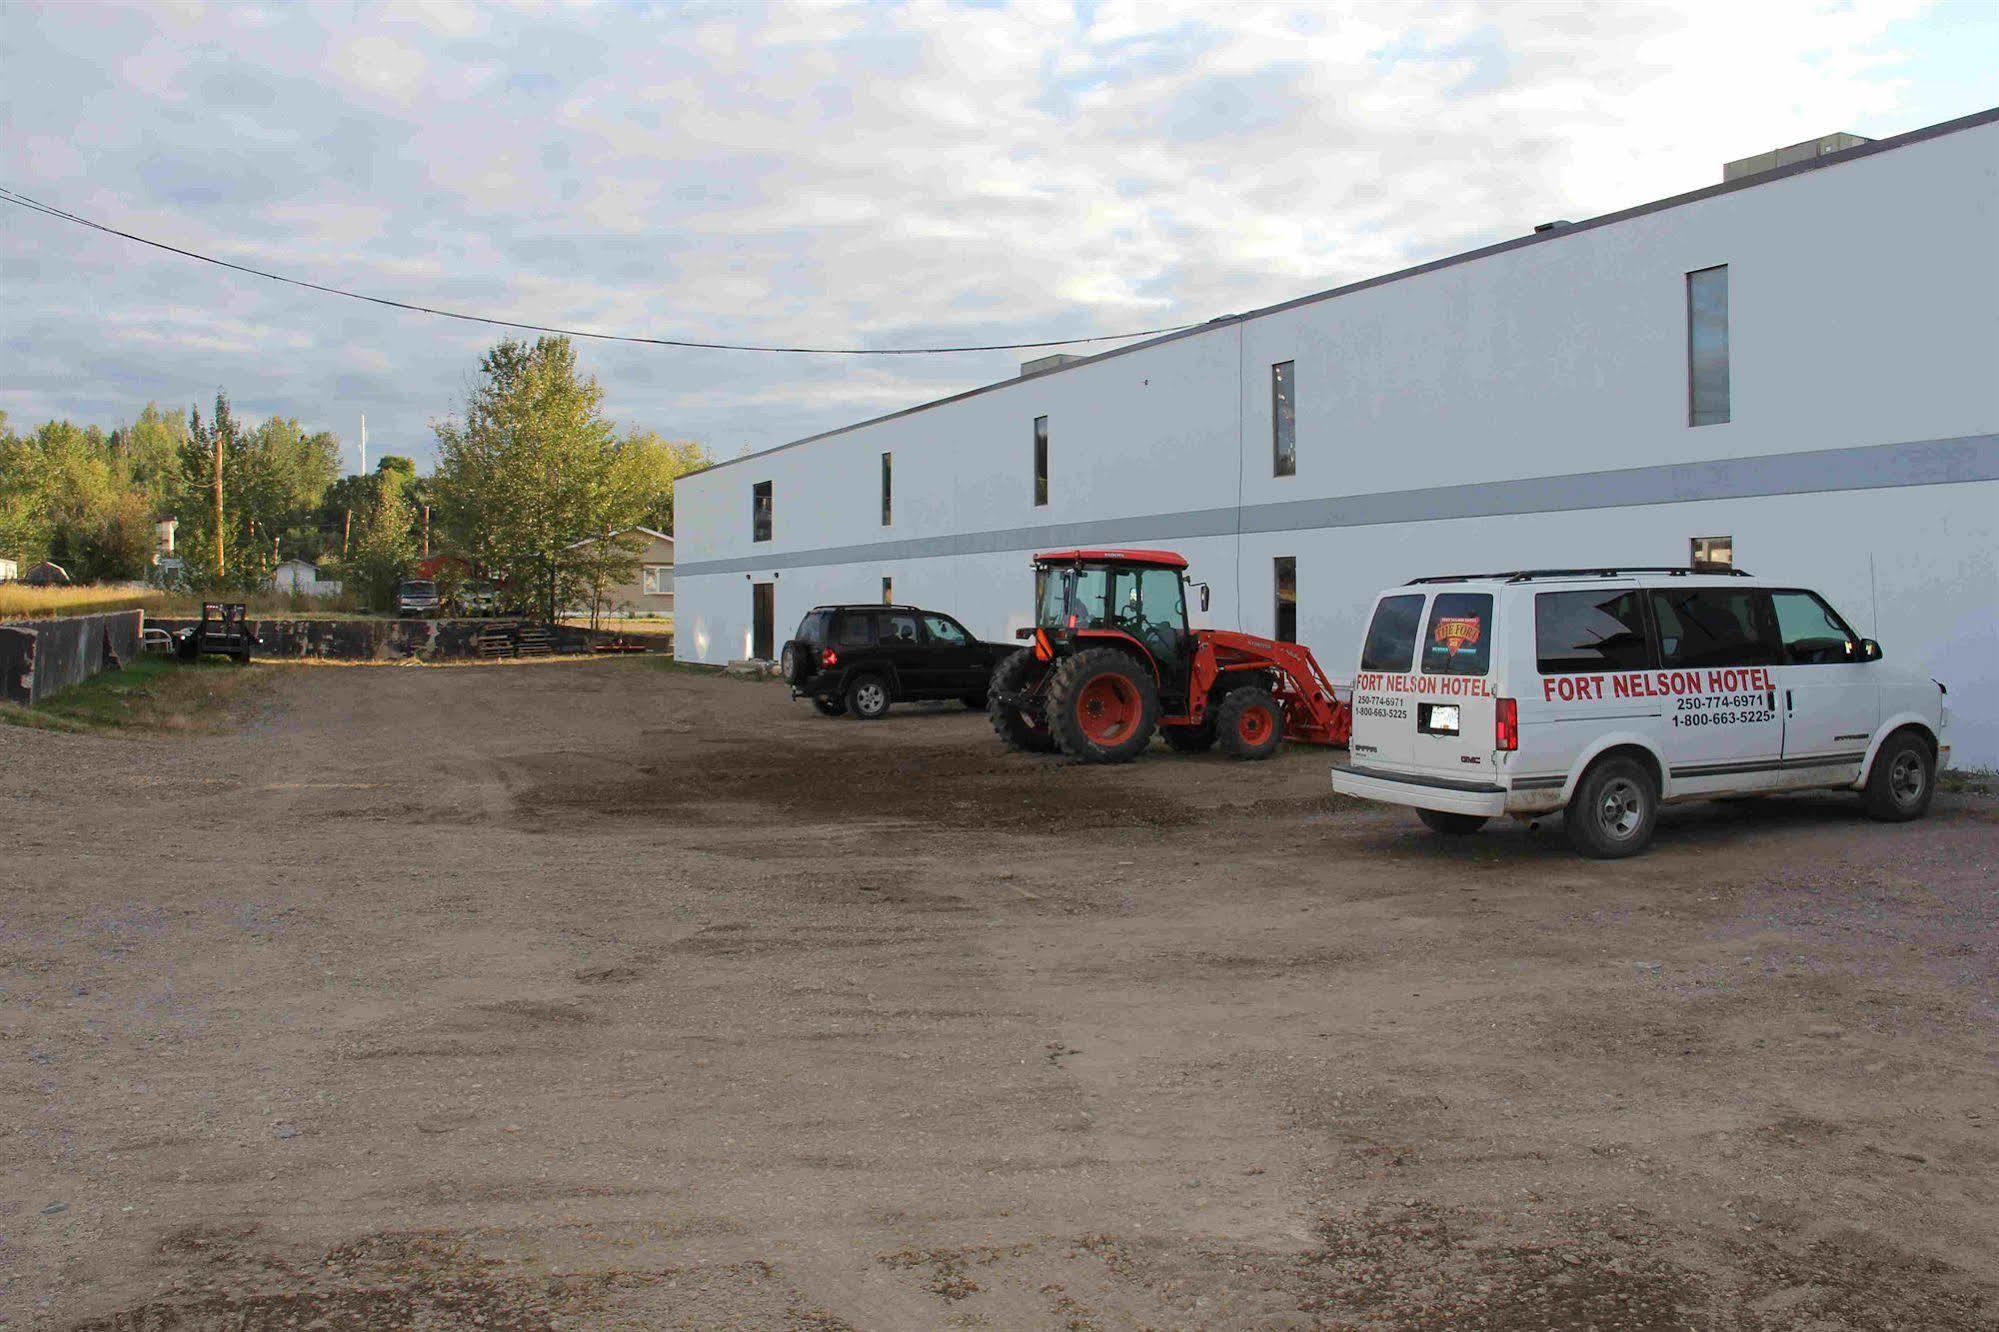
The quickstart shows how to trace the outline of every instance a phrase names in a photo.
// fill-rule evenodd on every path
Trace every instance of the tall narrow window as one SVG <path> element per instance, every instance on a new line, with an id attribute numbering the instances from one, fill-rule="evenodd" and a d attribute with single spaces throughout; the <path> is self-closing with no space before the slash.
<path id="1" fill-rule="evenodd" d="M 1286 556 L 1274 558 L 1275 592 L 1274 639 L 1285 642 L 1297 642 L 1297 606 L 1296 557 Z"/>
<path id="2" fill-rule="evenodd" d="M 1714 537 L 1693 537 L 1690 542 L 1690 567 L 1699 572 L 1730 572 L 1733 568 L 1733 544 L 1731 535 Z"/>
<path id="3" fill-rule="evenodd" d="M 1272 365 L 1273 476 L 1290 476 L 1295 474 L 1296 460 L 1296 415 L 1294 362 L 1288 361 Z"/>
<path id="4" fill-rule="evenodd" d="M 1696 427 L 1731 421 L 1728 274 L 1726 265 L 1687 273 L 1688 370 L 1689 380 L 1689 424 Z"/>
<path id="5" fill-rule="evenodd" d="M 882 603 L 886 605 L 893 604 L 893 578 L 885 575 L 881 581 L 881 591 Z"/>
<path id="6" fill-rule="evenodd" d="M 884 451 L 881 455 L 881 525 L 890 526 L 892 521 L 892 454 Z"/>
<path id="7" fill-rule="evenodd" d="M 753 484 L 753 542 L 771 541 L 773 526 L 773 509 L 772 482 L 765 481 Z"/>
<path id="8" fill-rule="evenodd" d="M 1034 419 L 1033 433 L 1034 443 L 1034 506 L 1045 506 L 1048 502 L 1048 417 L 1041 416 Z"/>

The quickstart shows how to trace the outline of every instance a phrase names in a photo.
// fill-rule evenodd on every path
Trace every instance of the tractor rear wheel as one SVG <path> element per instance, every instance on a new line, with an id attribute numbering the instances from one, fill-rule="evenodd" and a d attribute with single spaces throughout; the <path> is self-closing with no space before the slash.
<path id="1" fill-rule="evenodd" d="M 1276 751 L 1283 739 L 1283 718 L 1280 706 L 1268 690 L 1257 686 L 1247 686 L 1231 690 L 1216 709 L 1216 727 L 1221 747 L 1230 757 L 1241 760 L 1259 760 L 1268 758 Z"/>
<path id="2" fill-rule="evenodd" d="M 1009 747 L 1022 752 L 1044 753 L 1054 751 L 1055 743 L 1047 725 L 1001 700 L 1000 693 L 1020 694 L 1028 691 L 1041 675 L 1044 666 L 1035 659 L 1031 650 L 1021 649 L 1006 657 L 994 671 L 987 703 L 987 715 L 994 730 Z"/>
<path id="3" fill-rule="evenodd" d="M 1092 648 L 1059 662 L 1049 683 L 1047 711 L 1049 727 L 1064 754 L 1086 763 L 1118 763 L 1131 761 L 1150 744 L 1159 710 L 1156 685 L 1145 665 L 1128 652 L 1112 648 Z"/>
<path id="4" fill-rule="evenodd" d="M 1164 725 L 1159 729 L 1169 748 L 1182 753 L 1197 753 L 1209 751 L 1216 744 L 1217 734 L 1215 719 L 1211 716 L 1199 725 L 1185 726 Z"/>

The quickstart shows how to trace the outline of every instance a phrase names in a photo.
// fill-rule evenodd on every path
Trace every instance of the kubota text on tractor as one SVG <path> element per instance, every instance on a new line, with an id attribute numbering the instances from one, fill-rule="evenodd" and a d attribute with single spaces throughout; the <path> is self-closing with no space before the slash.
<path id="1" fill-rule="evenodd" d="M 1030 645 L 1002 661 L 993 677 L 988 710 L 994 728 L 1009 745 L 1025 751 L 1059 751 L 1083 762 L 1124 763 L 1145 750 L 1157 728 L 1173 749 L 1195 753 L 1217 744 L 1240 760 L 1267 758 L 1285 738 L 1319 745 L 1345 745 L 1352 718 L 1308 648 L 1242 633 L 1188 628 L 1186 559 L 1171 552 L 1139 550 L 1070 550 L 1039 554 L 1034 559 L 1036 619 Z M 1196 584 L 1204 611 L 1207 586 Z"/>

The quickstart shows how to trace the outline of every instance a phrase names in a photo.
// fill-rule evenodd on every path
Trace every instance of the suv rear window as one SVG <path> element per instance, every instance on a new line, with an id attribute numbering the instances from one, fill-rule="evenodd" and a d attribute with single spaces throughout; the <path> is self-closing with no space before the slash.
<path id="1" fill-rule="evenodd" d="M 852 647 L 870 646 L 875 642 L 874 617 L 872 612 L 847 612 L 840 616 L 839 626 L 838 645 Z"/>
<path id="2" fill-rule="evenodd" d="M 794 636 L 797 641 L 820 643 L 826 642 L 826 627 L 832 612 L 821 610 L 815 610 L 807 613 L 802 619 Z"/>
<path id="3" fill-rule="evenodd" d="M 1423 650 L 1423 673 L 1429 675 L 1483 676 L 1489 672 L 1493 599 L 1490 593 L 1440 593 L 1434 598 Z"/>
<path id="4" fill-rule="evenodd" d="M 1420 622 L 1424 595 L 1417 593 L 1386 597 L 1378 603 L 1364 643 L 1360 670 L 1374 672 L 1405 673 L 1411 669 L 1417 632 Z"/>
<path id="5" fill-rule="evenodd" d="M 1637 591 L 1593 591 L 1539 593 L 1535 598 L 1537 663 L 1540 674 L 1637 671 L 1653 668 L 1653 650 L 1646 627 L 1641 596 Z"/>

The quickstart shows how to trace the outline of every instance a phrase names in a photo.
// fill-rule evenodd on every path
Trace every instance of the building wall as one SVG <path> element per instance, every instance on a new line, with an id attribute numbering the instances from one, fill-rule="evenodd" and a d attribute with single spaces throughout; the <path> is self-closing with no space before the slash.
<path id="1" fill-rule="evenodd" d="M 601 610 L 606 614 L 669 615 L 674 612 L 674 576 L 675 542 L 650 537 L 640 557 L 640 567 L 631 580 L 606 589 Z M 662 569 L 658 584 L 663 590 L 648 593 L 645 586 L 645 569 L 648 565 Z M 577 609 L 588 612 L 588 605 Z"/>
<path id="2" fill-rule="evenodd" d="M 747 655 L 752 582 L 775 582 L 779 640 L 818 601 L 875 599 L 891 575 L 897 600 L 947 608 L 989 638 L 1028 622 L 1030 552 L 1077 541 L 1177 548 L 1214 589 L 1210 623 L 1269 633 L 1274 619 L 1271 558 L 1298 557 L 1300 635 L 1337 675 L 1350 674 L 1363 608 L 1381 585 L 1436 572 L 1542 565 L 1685 562 L 1693 535 L 1733 535 L 1740 567 L 1822 589 L 1858 625 L 1878 626 L 1886 652 L 1950 683 L 1960 761 L 1999 761 L 1999 583 L 1994 566 L 1999 467 L 1999 123 L 1985 122 L 1684 203 L 1569 229 L 1527 244 L 1092 360 L 711 469 L 679 482 L 681 652 L 710 663 Z M 1685 274 L 1729 265 L 1732 422 L 1688 426 Z M 1272 476 L 1270 366 L 1296 363 L 1297 474 Z M 1032 505 L 1032 427 L 1050 417 L 1050 503 Z M 751 542 L 751 486 L 773 483 L 773 541 Z M 880 525 L 879 458 L 894 453 L 894 523 Z"/>

